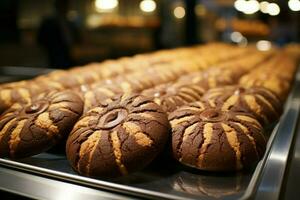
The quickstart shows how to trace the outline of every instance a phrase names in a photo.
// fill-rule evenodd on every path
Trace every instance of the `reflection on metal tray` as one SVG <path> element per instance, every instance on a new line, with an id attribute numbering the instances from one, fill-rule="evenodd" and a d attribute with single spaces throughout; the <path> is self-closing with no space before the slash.
<path id="1" fill-rule="evenodd" d="M 100 180 L 88 178 L 77 175 L 73 172 L 64 155 L 56 155 L 45 153 L 33 157 L 20 160 L 17 163 L 13 161 L 1 160 L 2 164 L 10 165 L 11 166 L 34 173 L 39 173 L 43 175 L 49 175 L 61 179 L 75 181 L 85 185 L 88 185 L 99 188 L 111 189 L 120 191 L 125 190 L 124 192 L 150 197 L 164 197 L 170 199 L 178 199 L 185 198 L 196 199 L 200 197 L 230 197 L 235 199 L 243 195 L 249 183 L 253 173 L 253 169 L 247 172 L 224 174 L 214 174 L 195 171 L 191 171 L 170 160 L 169 161 L 153 163 L 152 165 L 142 171 L 123 177 L 112 179 Z M 126 187 L 118 187 L 120 186 L 128 186 Z"/>
<path id="2" fill-rule="evenodd" d="M 299 99 L 296 91 L 300 91 L 300 71 L 298 70 L 297 77 L 293 90 L 290 95 L 285 107 L 285 112 L 270 136 L 267 149 L 264 157 L 255 168 L 243 172 L 231 173 L 208 173 L 186 168 L 174 161 L 163 156 L 147 168 L 139 172 L 123 177 L 112 179 L 97 179 L 85 177 L 75 174 L 68 163 L 64 154 L 44 153 L 28 158 L 16 161 L 5 159 L 0 159 L 0 165 L 7 167 L 11 169 L 24 171 L 57 180 L 70 182 L 89 187 L 142 197 L 159 199 L 214 199 L 218 198 L 229 199 L 247 199 L 255 197 L 259 199 L 277 199 L 279 195 L 288 157 L 296 127 L 299 113 Z"/>

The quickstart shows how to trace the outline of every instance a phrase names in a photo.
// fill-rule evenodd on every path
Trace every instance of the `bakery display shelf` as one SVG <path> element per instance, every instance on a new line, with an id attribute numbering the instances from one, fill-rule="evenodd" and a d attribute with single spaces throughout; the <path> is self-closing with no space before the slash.
<path id="1" fill-rule="evenodd" d="M 98 179 L 81 176 L 75 173 L 71 168 L 64 154 L 46 152 L 29 158 L 18 160 L 0 159 L 0 173 L 2 169 L 9 170 L 14 181 L 7 181 L 7 188 L 9 188 L 9 184 L 15 184 L 18 180 L 16 176 L 20 172 L 25 173 L 29 181 L 32 177 L 33 182 L 38 178 L 43 178 L 39 186 L 44 192 L 43 194 L 55 193 L 55 189 L 49 186 L 49 182 L 54 181 L 54 184 L 58 184 L 56 188 L 58 190 L 59 186 L 64 187 L 63 184 L 73 184 L 79 189 L 73 190 L 74 194 L 79 193 L 84 194 L 83 190 L 88 189 L 98 190 L 99 194 L 104 191 L 127 195 L 152 199 L 214 199 L 218 198 L 227 199 L 251 199 L 255 197 L 257 199 L 275 199 L 279 197 L 280 192 L 294 136 L 297 130 L 300 100 L 299 95 L 297 91 L 300 91 L 300 70 L 298 69 L 293 88 L 286 103 L 284 113 L 275 128 L 271 131 L 266 152 L 263 158 L 258 164 L 251 169 L 235 173 L 211 173 L 188 169 L 168 158 L 163 156 L 147 168 L 139 172 L 134 173 L 124 177 L 109 179 Z M 39 192 L 33 189 L 32 193 Z M 0 188 L 5 189 L 1 184 Z"/>

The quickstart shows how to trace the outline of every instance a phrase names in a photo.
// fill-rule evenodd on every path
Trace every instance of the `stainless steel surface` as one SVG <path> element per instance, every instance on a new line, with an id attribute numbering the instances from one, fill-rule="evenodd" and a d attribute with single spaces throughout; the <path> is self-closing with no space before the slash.
<path id="1" fill-rule="evenodd" d="M 300 192 L 299 188 L 300 184 L 300 170 L 299 172 L 300 166 L 300 120 L 298 117 L 298 121 L 297 125 L 298 125 L 296 133 L 297 133 L 295 138 L 293 148 L 290 157 L 290 161 L 288 164 L 287 172 L 286 173 L 284 182 L 284 186 L 283 186 L 280 198 L 282 199 L 289 200 L 298 200 Z M 299 89 L 293 98 L 296 101 L 298 101 L 298 105 L 300 105 L 300 94 Z M 299 82 L 300 78 L 300 74 L 298 74 L 297 79 Z"/>
<path id="2" fill-rule="evenodd" d="M 289 165 L 285 178 L 285 184 L 282 191 L 281 198 L 281 199 L 290 200 L 298 200 L 299 198 L 300 190 L 299 192 L 300 180 L 300 171 L 299 173 L 300 165 L 300 125 L 298 122 L 297 134 L 297 136 L 295 140 L 295 144 L 294 146 Z M 299 122 L 300 120 L 297 121 Z"/>
<path id="3" fill-rule="evenodd" d="M 43 182 L 54 181 L 61 183 L 75 184 L 79 186 L 78 191 L 80 193 L 81 188 L 91 188 L 108 191 L 148 198 L 158 199 L 214 199 L 218 198 L 229 199 L 252 199 L 257 192 L 256 199 L 266 199 L 278 197 L 278 192 L 281 187 L 283 176 L 285 172 L 287 161 L 291 147 L 299 112 L 298 91 L 300 91 L 299 83 L 300 79 L 297 79 L 294 90 L 291 93 L 285 109 L 285 113 L 280 120 L 279 125 L 275 128 L 270 136 L 266 153 L 261 162 L 254 168 L 245 172 L 231 173 L 207 173 L 186 168 L 166 157 L 162 157 L 146 169 L 128 176 L 114 179 L 95 179 L 85 177 L 75 174 L 68 163 L 64 154 L 45 153 L 32 157 L 16 161 L 5 159 L 0 159 L 0 179 L 2 180 L 2 172 L 6 170 L 11 170 L 16 172 L 25 174 L 28 181 L 35 181 L 36 177 L 42 178 Z M 6 187 L 4 181 L 0 181 L 0 187 L 4 188 L 8 188 L 20 179 L 20 177 L 12 173 L 7 177 L 13 177 L 15 181 L 9 183 Z M 47 191 L 47 183 L 40 185 L 41 190 Z M 48 191 L 56 194 L 55 189 Z M 41 198 L 47 198 L 46 195 Z M 298 77 L 300 73 L 298 69 Z"/>
<path id="4" fill-rule="evenodd" d="M 281 189 L 287 164 L 290 149 L 293 139 L 297 123 L 297 119 L 299 114 L 299 106 L 298 102 L 292 101 L 292 106 L 286 114 L 283 121 L 280 125 L 278 129 L 278 133 L 275 138 L 274 142 L 272 146 L 264 168 L 262 172 L 262 177 L 258 186 L 258 190 L 256 198 L 259 199 L 278 199 L 280 194 Z"/>
<path id="5" fill-rule="evenodd" d="M 256 199 L 279 199 L 284 181 L 284 177 L 288 165 L 288 161 L 293 142 L 294 137 L 296 134 L 296 129 L 298 124 L 299 110 L 300 103 L 298 97 L 300 89 L 300 84 L 299 73 L 297 73 L 296 79 L 293 90 L 287 103 L 287 108 L 280 122 L 277 133 L 275 137 L 266 161 L 264 168 L 262 172 L 259 184 L 257 186 Z"/>
<path id="6" fill-rule="evenodd" d="M 39 176 L 35 176 L 17 171 L 0 167 L 0 189 L 9 192 L 36 199 L 62 200 L 65 199 L 79 200 L 86 199 L 91 200 L 102 199 L 106 200 L 115 199 L 125 199 L 123 200 L 132 199 L 136 199 L 133 197 L 127 197 L 123 195 L 98 190 L 80 186 L 73 184 L 44 178 Z"/>
<path id="7" fill-rule="evenodd" d="M 216 174 L 195 172 L 185 169 L 173 162 L 167 163 L 167 162 L 151 166 L 143 171 L 124 177 L 115 179 L 99 180 L 76 175 L 72 170 L 66 160 L 65 156 L 49 154 L 44 153 L 33 157 L 21 160 L 18 162 L 4 159 L 0 159 L 1 165 L 6 166 L 11 168 L 28 172 L 46 177 L 58 179 L 63 181 L 67 181 L 96 188 L 108 190 L 115 192 L 121 192 L 125 194 L 137 195 L 137 196 L 150 198 L 179 199 L 197 199 L 201 197 L 207 199 L 213 199 L 217 197 L 223 197 L 227 199 L 235 199 L 241 197 L 249 182 L 252 176 L 252 171 L 242 173 L 226 174 Z"/>

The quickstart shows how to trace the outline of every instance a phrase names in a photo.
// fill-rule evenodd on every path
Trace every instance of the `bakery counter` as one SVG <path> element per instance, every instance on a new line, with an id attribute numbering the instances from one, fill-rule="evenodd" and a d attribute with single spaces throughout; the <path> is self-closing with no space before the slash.
<path id="1" fill-rule="evenodd" d="M 297 77 L 285 106 L 285 111 L 280 120 L 274 127 L 270 128 L 270 136 L 266 152 L 262 160 L 255 166 L 248 170 L 235 173 L 211 173 L 192 170 L 185 167 L 168 158 L 168 155 L 163 155 L 155 160 L 152 164 L 143 170 L 124 177 L 103 179 L 97 179 L 81 176 L 75 173 L 70 166 L 64 154 L 60 152 L 51 151 L 27 158 L 18 160 L 0 159 L 0 189 L 6 191 L 28 197 L 40 199 L 114 199 L 132 199 L 136 198 L 159 199 L 264 199 L 276 199 L 283 197 L 290 200 L 291 194 L 295 191 L 293 185 L 297 181 L 297 166 L 299 166 L 299 151 L 300 147 L 299 122 L 299 110 L 300 100 L 299 96 L 300 86 L 300 71 L 298 70 Z"/>

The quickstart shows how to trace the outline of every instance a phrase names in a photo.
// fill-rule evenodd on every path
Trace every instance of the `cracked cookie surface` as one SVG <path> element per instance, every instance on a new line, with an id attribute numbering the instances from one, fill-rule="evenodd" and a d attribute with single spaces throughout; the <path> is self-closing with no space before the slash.
<path id="1" fill-rule="evenodd" d="M 264 153 L 266 144 L 266 140 L 263 134 L 263 129 L 259 122 L 251 115 L 243 112 L 223 111 L 216 107 L 212 107 L 206 102 L 198 101 L 181 107 L 169 115 L 169 120 L 171 124 L 172 132 L 172 144 L 173 156 L 180 162 L 185 165 L 207 171 L 231 171 L 238 170 L 249 167 L 259 161 Z"/>
<path id="2" fill-rule="evenodd" d="M 75 123 L 82 113 L 83 109 L 83 103 L 80 97 L 73 92 L 69 91 L 57 92 L 54 91 L 46 94 L 44 93 L 33 99 L 31 103 L 23 105 L 16 103 L 1 116 L 0 121 L 0 157 L 6 157 L 19 158 L 31 156 L 47 150 L 53 146 L 69 133 Z"/>
<path id="3" fill-rule="evenodd" d="M 151 162 L 159 153 L 163 148 L 167 140 L 170 129 L 166 114 L 161 108 L 149 98 L 140 95 L 132 94 L 125 94 L 114 97 L 107 102 L 102 102 L 100 105 L 93 108 L 83 115 L 75 125 L 67 141 L 66 150 L 68 159 L 74 170 L 83 175 L 99 177 L 110 177 L 124 175 L 143 168 Z"/>
<path id="4" fill-rule="evenodd" d="M 232 110 L 233 111 L 237 111 L 248 112 L 254 115 L 262 124 L 267 125 L 277 120 L 280 116 L 282 112 L 282 105 L 279 98 L 271 91 L 263 87 L 256 87 L 246 88 L 239 86 L 227 86 L 223 87 L 215 88 L 210 90 L 205 94 L 203 98 L 210 103 L 211 106 L 219 106 L 222 111 Z"/>
<path id="5" fill-rule="evenodd" d="M 183 85 L 169 83 L 167 84 L 160 85 L 150 89 L 146 90 L 143 91 L 142 94 L 151 98 L 159 105 L 161 105 L 164 111 L 168 113 L 169 113 L 175 110 L 179 107 L 195 101 L 200 100 L 205 91 L 205 88 L 201 87 L 201 85 L 195 84 L 189 84 Z"/>

